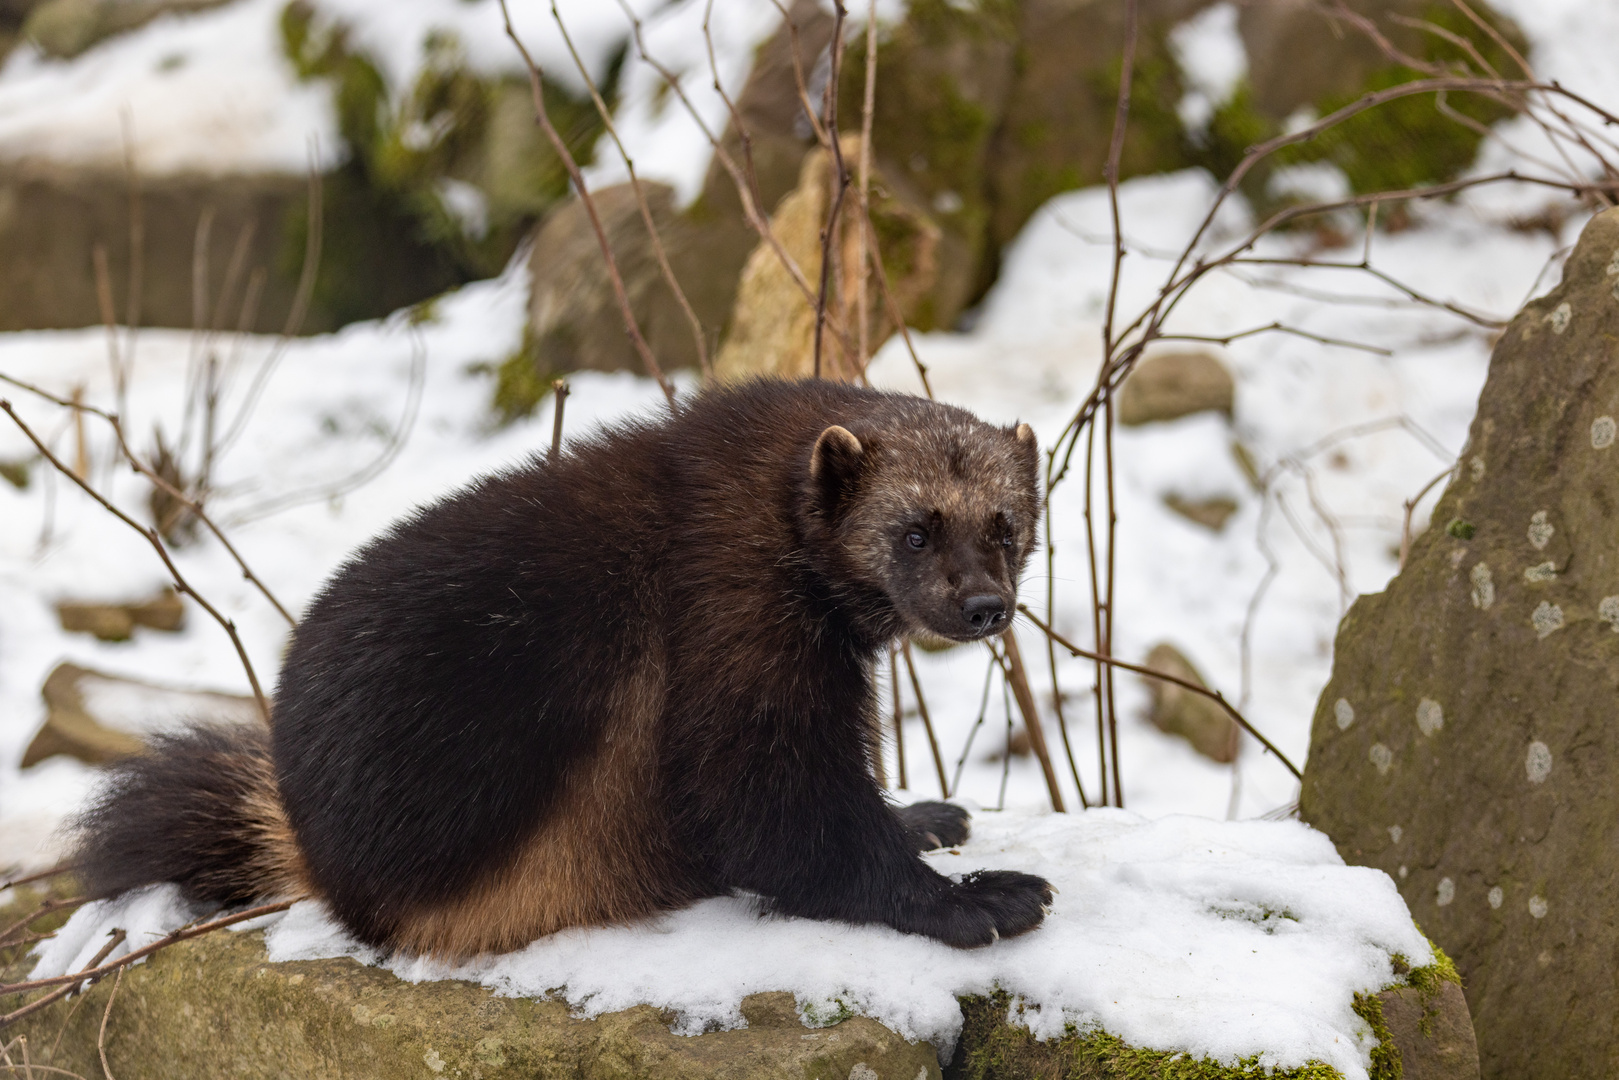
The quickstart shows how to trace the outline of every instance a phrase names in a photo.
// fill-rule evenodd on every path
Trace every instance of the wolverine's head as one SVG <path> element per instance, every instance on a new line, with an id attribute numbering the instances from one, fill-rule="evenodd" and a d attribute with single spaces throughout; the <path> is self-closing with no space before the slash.
<path id="1" fill-rule="evenodd" d="M 822 431 L 809 454 L 810 491 L 843 571 L 887 598 L 899 632 L 967 641 L 1002 632 L 1014 613 L 1019 576 L 1034 545 L 1040 507 L 1037 443 L 1027 423 L 1004 429 L 981 422 L 963 410 L 914 399 L 895 398 L 885 408 Z"/>

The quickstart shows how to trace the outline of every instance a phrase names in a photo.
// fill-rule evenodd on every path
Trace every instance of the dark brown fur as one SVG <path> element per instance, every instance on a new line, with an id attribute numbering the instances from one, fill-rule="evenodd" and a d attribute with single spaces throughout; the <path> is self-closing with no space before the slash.
<path id="1" fill-rule="evenodd" d="M 85 822 L 91 886 L 105 893 L 153 880 L 180 880 L 194 897 L 226 903 L 292 886 L 318 894 L 360 939 L 448 957 L 512 948 L 566 926 L 620 922 L 740 888 L 779 913 L 885 924 L 969 946 L 1037 926 L 1051 894 L 1040 878 L 1000 871 L 949 882 L 916 859 L 921 848 L 966 837 L 965 814 L 937 803 L 893 811 L 872 780 L 873 658 L 900 634 L 972 640 L 1004 629 L 1038 520 L 1037 451 L 1027 427 L 997 429 L 956 408 L 833 383 L 762 383 L 701 394 L 672 419 L 623 425 L 572 445 L 564 455 L 491 477 L 415 514 L 360 551 L 329 582 L 298 627 L 273 704 L 274 791 L 261 779 L 236 785 L 242 854 L 229 865 L 201 845 L 147 860 L 119 858 L 105 842 L 119 817 L 159 831 L 187 801 L 187 743 L 168 746 L 168 766 L 133 764 Z M 283 808 L 297 847 L 262 844 L 266 806 Z M 247 739 L 230 771 L 248 777 L 264 747 Z"/>

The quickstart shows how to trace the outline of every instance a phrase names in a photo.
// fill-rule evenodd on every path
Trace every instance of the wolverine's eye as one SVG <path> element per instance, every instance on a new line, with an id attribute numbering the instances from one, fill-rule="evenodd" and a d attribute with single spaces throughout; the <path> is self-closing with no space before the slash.
<path id="1" fill-rule="evenodd" d="M 1002 548 L 1011 549 L 1013 546 L 1014 540 L 1012 534 L 1008 533 L 1003 535 L 1001 542 Z"/>
<path id="2" fill-rule="evenodd" d="M 922 550 L 926 545 L 926 537 L 924 533 L 919 530 L 913 529 L 906 534 L 906 542 L 911 549 L 916 550 Z"/>

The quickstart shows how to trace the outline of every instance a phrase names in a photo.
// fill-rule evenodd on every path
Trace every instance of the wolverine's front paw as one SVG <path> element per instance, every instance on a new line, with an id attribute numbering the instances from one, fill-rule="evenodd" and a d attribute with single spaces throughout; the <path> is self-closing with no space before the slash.
<path id="1" fill-rule="evenodd" d="M 916 850 L 923 851 L 956 846 L 967 841 L 970 832 L 968 812 L 960 807 L 939 801 L 925 801 L 898 808 L 895 812 L 915 840 Z"/>
<path id="2" fill-rule="evenodd" d="M 1013 937 L 1033 929 L 1042 922 L 1053 896 L 1050 884 L 1040 877 L 1015 871 L 986 871 L 968 874 L 949 894 L 950 912 L 937 931 L 929 935 L 959 948 L 970 948 L 988 945 L 1001 938 Z"/>

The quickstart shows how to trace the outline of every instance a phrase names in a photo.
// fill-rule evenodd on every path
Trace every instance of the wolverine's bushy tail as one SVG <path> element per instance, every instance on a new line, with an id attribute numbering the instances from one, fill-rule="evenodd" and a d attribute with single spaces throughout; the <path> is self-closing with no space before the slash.
<path id="1" fill-rule="evenodd" d="M 78 841 L 74 861 L 89 896 L 105 898 L 135 887 L 162 882 L 178 883 L 187 899 L 197 903 L 228 905 L 304 892 L 300 859 L 279 798 L 266 730 L 261 725 L 197 726 L 148 739 L 148 751 L 113 763 L 91 805 L 74 821 Z"/>

